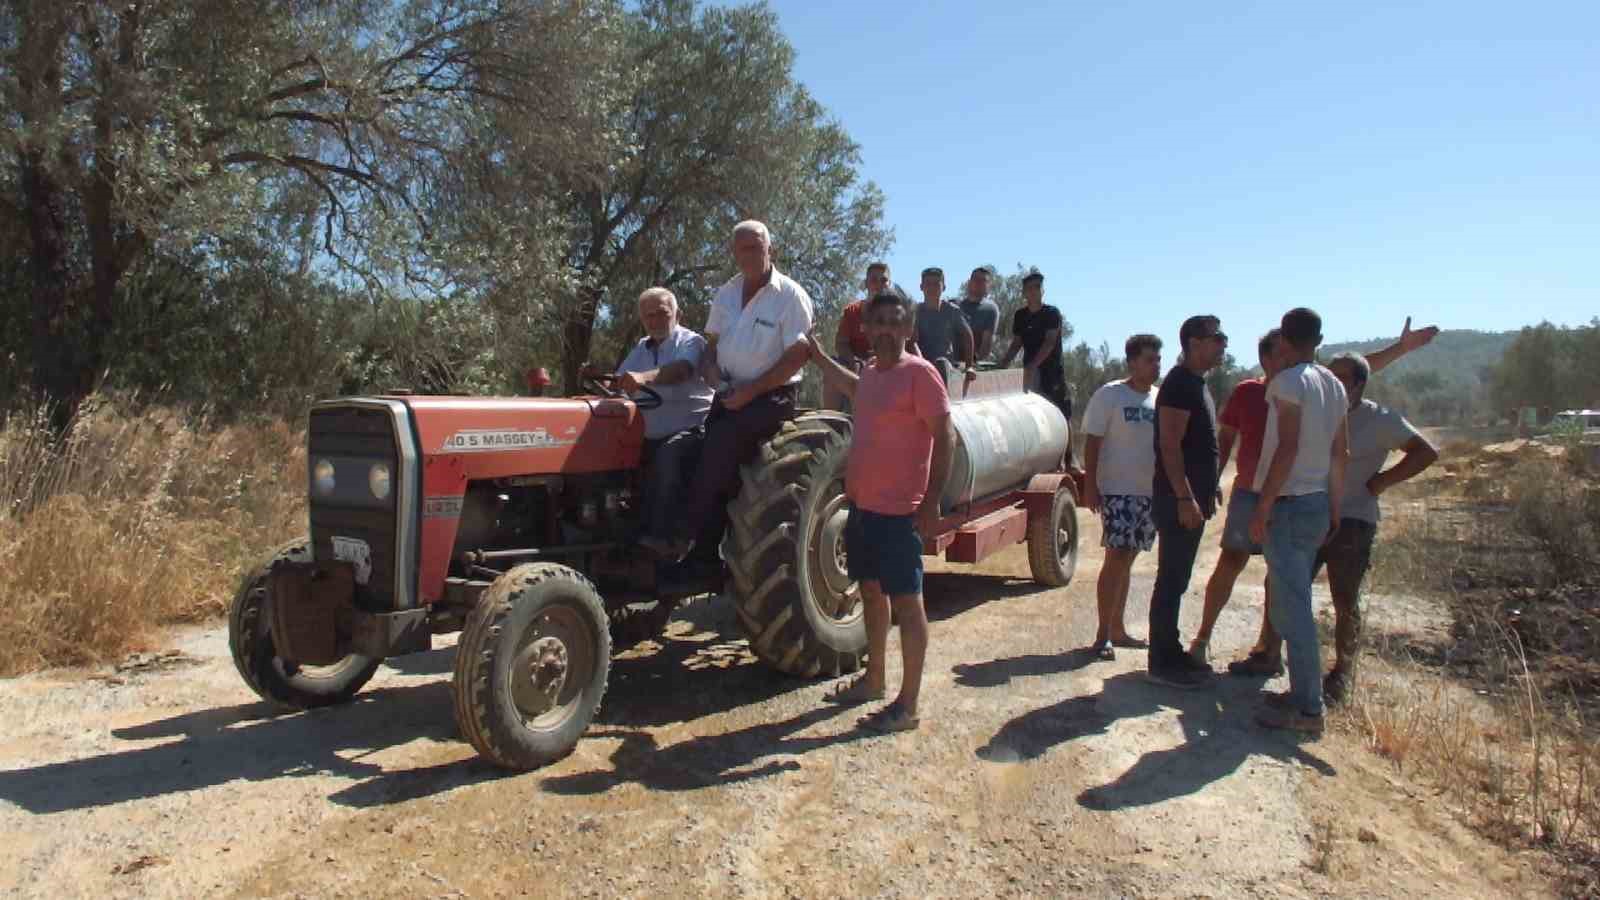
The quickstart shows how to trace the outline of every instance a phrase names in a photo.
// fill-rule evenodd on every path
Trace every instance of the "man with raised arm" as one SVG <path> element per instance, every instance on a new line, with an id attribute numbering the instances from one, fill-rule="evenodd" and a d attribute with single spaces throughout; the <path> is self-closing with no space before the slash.
<path id="1" fill-rule="evenodd" d="M 885 292 L 869 300 L 865 325 L 876 355 L 859 376 L 835 362 L 812 341 L 810 354 L 827 381 L 851 397 L 855 414 L 845 484 L 851 505 L 844 533 L 849 577 L 860 582 L 868 637 L 866 672 L 829 694 L 830 701 L 849 704 L 870 702 L 886 696 L 886 652 L 891 610 L 900 627 L 903 665 L 900 693 L 894 701 L 860 721 L 863 727 L 882 732 L 906 731 L 918 727 L 920 686 L 928 642 L 928 626 L 922 600 L 923 538 L 931 536 L 940 516 L 940 495 L 949 471 L 954 440 L 946 385 L 929 362 L 904 350 L 912 329 L 911 317 L 898 294 Z"/>

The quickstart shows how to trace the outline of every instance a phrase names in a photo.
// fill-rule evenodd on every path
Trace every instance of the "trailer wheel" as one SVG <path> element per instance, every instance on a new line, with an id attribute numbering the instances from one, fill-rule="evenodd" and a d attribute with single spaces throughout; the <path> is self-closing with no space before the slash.
<path id="1" fill-rule="evenodd" d="M 856 670 L 865 656 L 867 641 L 858 585 L 848 577 L 844 549 L 844 526 L 848 512 L 844 491 L 845 464 L 849 448 L 850 420 L 838 413 L 811 412 L 784 423 L 777 434 L 761 447 L 756 458 L 741 468 L 741 489 L 728 506 L 729 524 L 723 555 L 731 575 L 728 589 L 753 651 L 762 661 L 783 672 L 806 677 L 843 674 Z"/>
<path id="2" fill-rule="evenodd" d="M 1063 481 L 1055 493 L 1048 515 L 1032 516 L 1028 524 L 1028 556 L 1032 577 L 1039 584 L 1050 587 L 1060 587 L 1069 584 L 1075 572 L 1077 558 L 1078 530 L 1075 502 L 1068 483 Z"/>
<path id="3" fill-rule="evenodd" d="M 456 722 L 464 736 L 487 760 L 505 768 L 523 770 L 545 765 L 570 754 L 598 710 L 607 682 L 611 651 L 607 617 L 600 597 L 589 579 L 562 564 L 538 563 L 517 566 L 491 584 L 470 615 L 458 643 L 453 684 Z"/>
<path id="4" fill-rule="evenodd" d="M 249 687 L 264 700 L 284 709 L 300 710 L 342 703 L 352 698 L 376 673 L 381 660 L 353 654 L 330 666 L 302 666 L 278 656 L 269 626 L 267 581 L 272 568 L 282 562 L 308 562 L 311 558 L 309 542 L 303 537 L 282 546 L 264 562 L 246 572 L 232 601 L 229 619 L 229 646 L 236 668 Z"/>

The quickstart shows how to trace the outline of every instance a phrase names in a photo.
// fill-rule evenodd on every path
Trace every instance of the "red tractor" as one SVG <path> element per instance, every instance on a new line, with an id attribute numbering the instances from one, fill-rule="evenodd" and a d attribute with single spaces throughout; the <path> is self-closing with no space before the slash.
<path id="1" fill-rule="evenodd" d="M 301 709 L 348 701 L 388 657 L 431 649 L 432 635 L 460 631 L 454 671 L 455 713 L 460 730 L 482 755 L 505 768 L 535 768 L 568 754 L 593 719 L 604 692 L 613 648 L 659 634 L 678 602 L 696 594 L 726 594 L 758 658 L 784 672 L 809 677 L 847 673 L 859 667 L 867 646 L 858 588 L 846 575 L 843 530 L 847 510 L 842 483 L 852 430 L 849 416 L 827 411 L 797 412 L 742 470 L 720 551 L 725 574 L 665 591 L 653 561 L 630 542 L 640 520 L 641 404 L 618 395 L 602 378 L 588 384 L 594 395 L 567 399 L 386 396 L 326 401 L 312 408 L 308 427 L 309 537 L 289 544 L 245 577 L 231 607 L 230 644 L 237 669 L 259 696 L 283 708 Z M 969 387 L 952 377 L 952 419 L 958 439 L 938 534 L 925 540 L 925 552 L 969 563 L 1026 540 L 1033 577 L 1043 585 L 1064 586 L 1074 574 L 1077 540 L 1074 485 L 1060 467 L 1068 438 L 1068 424 L 1053 404 L 1022 389 L 1020 369 L 985 373 Z"/>

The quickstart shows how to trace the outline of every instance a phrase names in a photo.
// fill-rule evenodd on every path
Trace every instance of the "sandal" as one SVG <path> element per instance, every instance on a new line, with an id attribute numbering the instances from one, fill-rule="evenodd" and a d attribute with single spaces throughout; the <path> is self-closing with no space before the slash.
<path id="1" fill-rule="evenodd" d="M 840 705 L 858 705 L 864 703 L 882 700 L 886 694 L 882 688 L 874 692 L 868 688 L 866 678 L 862 676 L 847 684 L 840 686 L 825 694 L 823 699 L 827 702 Z"/>
<path id="2" fill-rule="evenodd" d="M 1147 641 L 1129 636 L 1125 636 L 1118 639 L 1114 639 L 1110 642 L 1114 647 L 1128 649 L 1148 649 L 1149 645 Z"/>
<path id="3" fill-rule="evenodd" d="M 1104 661 L 1114 661 L 1116 657 L 1112 642 L 1108 640 L 1098 642 L 1091 648 L 1099 660 Z"/>
<path id="4" fill-rule="evenodd" d="M 873 713 L 862 717 L 858 723 L 861 728 L 883 734 L 910 731 L 918 728 L 920 719 L 909 715 L 899 703 L 894 702 Z"/>

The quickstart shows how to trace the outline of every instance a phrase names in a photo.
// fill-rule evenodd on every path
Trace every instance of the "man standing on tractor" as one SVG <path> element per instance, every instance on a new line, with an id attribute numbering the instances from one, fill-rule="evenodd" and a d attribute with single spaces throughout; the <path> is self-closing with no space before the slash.
<path id="1" fill-rule="evenodd" d="M 893 702 L 861 720 L 862 727 L 885 733 L 915 729 L 919 722 L 918 698 L 928 642 L 928 626 L 922 599 L 923 537 L 933 534 L 939 518 L 940 493 L 949 471 L 954 444 L 947 387 L 931 364 L 903 349 L 912 329 L 912 319 L 898 294 L 885 292 L 869 301 L 866 328 L 876 356 L 859 376 L 834 362 L 813 340 L 807 340 L 812 360 L 820 367 L 826 380 L 851 397 L 855 411 L 844 489 L 851 504 L 845 528 L 845 548 L 849 577 L 860 582 L 868 640 L 866 672 L 828 696 L 832 702 L 855 704 L 879 700 L 886 695 L 886 653 L 891 607 L 901 630 L 903 670 L 900 694 Z"/>
<path id="2" fill-rule="evenodd" d="M 768 227 L 757 220 L 738 222 L 733 231 L 732 249 L 739 273 L 722 286 L 713 298 L 706 328 L 708 346 L 701 359 L 700 374 L 709 385 L 728 384 L 728 390 L 719 396 L 709 416 L 700 460 L 691 483 L 684 527 L 676 541 L 645 541 L 646 547 L 671 560 L 682 560 L 701 539 L 714 546 L 722 526 L 721 510 L 738 482 L 739 469 L 794 411 L 797 385 L 808 354 L 806 338 L 813 321 L 813 304 L 805 289 L 773 267 Z"/>
<path id="3" fill-rule="evenodd" d="M 1062 314 L 1057 307 L 1043 303 L 1043 275 L 1036 268 L 1023 277 L 1022 292 L 1025 304 L 1014 312 L 1011 343 L 1000 363 L 1005 368 L 1022 351 L 1027 390 L 1043 395 L 1059 408 L 1070 423 L 1072 419 L 1072 400 L 1066 382 L 1061 338 L 1064 326 Z"/>
<path id="4" fill-rule="evenodd" d="M 842 311 L 834 342 L 834 359 L 853 372 L 859 373 L 863 365 L 872 355 L 871 345 L 864 328 L 864 313 L 868 300 L 889 289 L 891 284 L 888 263 L 874 262 L 868 265 L 864 281 L 865 296 L 846 305 Z M 839 391 L 825 383 L 823 387 L 823 408 L 847 411 L 847 398 Z"/>
<path id="5" fill-rule="evenodd" d="M 1102 515 L 1104 557 L 1097 583 L 1098 623 L 1093 649 L 1101 660 L 1115 660 L 1115 647 L 1142 649 L 1149 645 L 1127 634 L 1124 616 L 1130 585 L 1131 568 L 1138 554 L 1153 548 L 1157 532 L 1151 513 L 1151 496 L 1156 460 L 1154 437 L 1156 411 L 1154 385 L 1160 374 L 1162 340 L 1153 334 L 1135 334 L 1124 343 L 1128 378 L 1105 384 L 1094 393 L 1087 406 L 1084 422 L 1086 432 L 1084 506 Z"/>
<path id="6" fill-rule="evenodd" d="M 965 367 L 965 379 L 969 383 L 977 378 L 975 347 L 972 333 L 965 316 L 954 304 L 944 302 L 942 295 L 945 288 L 945 278 L 941 268 L 931 267 L 923 270 L 920 285 L 924 300 L 915 307 L 915 334 L 917 347 L 921 356 L 934 364 L 942 377 L 946 375 L 951 359 L 958 359 Z"/>
<path id="7" fill-rule="evenodd" d="M 995 302 L 987 298 L 991 278 L 994 273 L 988 266 L 980 266 L 972 271 L 966 284 L 965 295 L 958 307 L 966 318 L 974 339 L 976 359 L 981 360 L 988 359 L 992 349 L 993 337 L 998 324 L 999 309 Z"/>
<path id="8" fill-rule="evenodd" d="M 631 395 L 648 386 L 661 396 L 661 406 L 642 411 L 645 427 L 643 458 L 646 469 L 643 537 L 658 541 L 671 540 L 688 466 L 695 460 L 704 438 L 704 425 L 714 394 L 698 372 L 706 344 L 704 337 L 678 324 L 678 306 L 673 292 L 655 286 L 643 292 L 638 299 L 638 312 L 645 335 L 619 366 L 617 386 Z"/>

